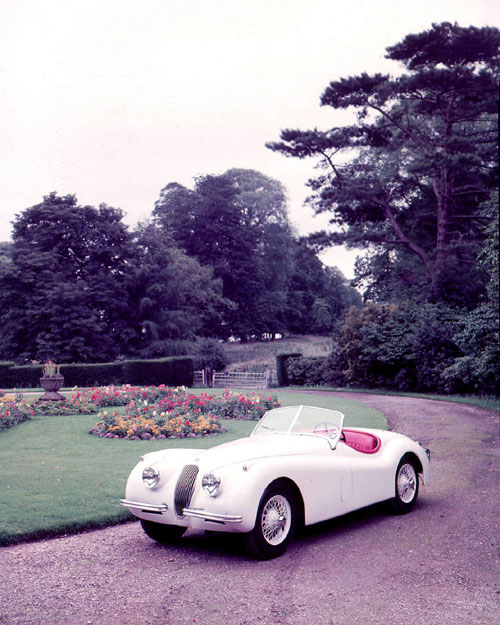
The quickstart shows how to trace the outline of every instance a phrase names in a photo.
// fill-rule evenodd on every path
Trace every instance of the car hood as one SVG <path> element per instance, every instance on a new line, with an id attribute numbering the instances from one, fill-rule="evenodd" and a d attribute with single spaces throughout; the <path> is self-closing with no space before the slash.
<path id="1" fill-rule="evenodd" d="M 198 450 L 193 460 L 197 464 L 213 468 L 238 462 L 255 460 L 260 458 L 310 454 L 319 449 L 327 449 L 329 444 L 326 440 L 310 436 L 278 435 L 264 434 L 240 439 L 214 447 L 205 451 Z"/>

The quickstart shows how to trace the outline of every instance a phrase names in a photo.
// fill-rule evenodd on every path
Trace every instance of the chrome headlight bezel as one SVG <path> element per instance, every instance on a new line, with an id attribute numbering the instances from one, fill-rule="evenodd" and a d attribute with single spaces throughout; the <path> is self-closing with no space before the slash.
<path id="1" fill-rule="evenodd" d="M 157 486 L 160 478 L 160 474 L 159 470 L 151 466 L 147 466 L 142 472 L 142 481 L 148 488 L 153 489 Z"/>
<path id="2" fill-rule="evenodd" d="M 202 479 L 202 487 L 205 493 L 212 497 L 216 497 L 220 494 L 221 486 L 221 480 L 218 476 L 211 472 L 204 475 Z"/>

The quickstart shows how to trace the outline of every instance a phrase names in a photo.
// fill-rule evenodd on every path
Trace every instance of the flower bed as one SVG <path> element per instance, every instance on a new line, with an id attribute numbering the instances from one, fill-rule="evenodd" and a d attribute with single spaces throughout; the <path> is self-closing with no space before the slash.
<path id="1" fill-rule="evenodd" d="M 165 438 L 180 438 L 215 434 L 226 431 L 220 423 L 220 419 L 236 419 L 259 420 L 266 411 L 279 406 L 278 398 L 254 393 L 249 397 L 226 390 L 222 395 L 205 393 L 198 395 L 189 393 L 185 387 L 171 388 L 165 386 L 135 387 L 127 385 L 119 387 L 112 386 L 76 391 L 68 400 L 56 402 L 25 401 L 21 395 L 0 397 L 0 431 L 14 426 L 35 416 L 90 414 L 109 406 L 127 406 L 125 415 L 106 411 L 98 413 L 99 422 L 89 432 L 100 437 L 138 439 Z"/>
<path id="2" fill-rule="evenodd" d="M 32 406 L 19 396 L 2 395 L 0 398 L 0 431 L 8 429 L 23 422 L 31 419 L 34 413 Z"/>
<path id="3" fill-rule="evenodd" d="M 267 396 L 253 395 L 249 397 L 229 392 L 219 395 L 202 394 L 198 395 L 191 394 L 183 387 L 172 389 L 164 388 L 158 393 L 158 387 L 148 387 L 140 392 L 127 406 L 126 415 L 121 415 L 116 412 L 103 411 L 97 416 L 101 419 L 90 432 L 100 437 L 138 439 L 165 438 L 180 438 L 211 435 L 225 431 L 220 422 L 220 418 L 258 419 L 268 410 L 279 405 L 278 399 Z M 144 399 L 145 395 L 154 400 Z"/>
<path id="4" fill-rule="evenodd" d="M 185 388 L 173 389 L 164 385 L 143 387 L 127 385 L 117 386 L 110 385 L 110 386 L 79 390 L 71 395 L 70 402 L 75 405 L 86 404 L 92 404 L 99 408 L 111 406 L 123 406 L 128 405 L 132 400 L 154 401 L 171 395 L 179 390 L 185 390 Z"/>

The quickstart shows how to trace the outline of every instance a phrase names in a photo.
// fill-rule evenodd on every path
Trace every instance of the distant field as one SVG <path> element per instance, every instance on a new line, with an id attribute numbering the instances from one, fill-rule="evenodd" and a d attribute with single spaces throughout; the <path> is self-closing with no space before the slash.
<path id="1" fill-rule="evenodd" d="M 308 357 L 315 357 L 326 356 L 332 351 L 332 338 L 317 336 L 297 336 L 278 340 L 243 343 L 224 343 L 224 349 L 230 360 L 228 370 L 253 371 L 261 371 L 267 364 L 274 369 L 276 356 L 281 353 L 299 352 Z"/>

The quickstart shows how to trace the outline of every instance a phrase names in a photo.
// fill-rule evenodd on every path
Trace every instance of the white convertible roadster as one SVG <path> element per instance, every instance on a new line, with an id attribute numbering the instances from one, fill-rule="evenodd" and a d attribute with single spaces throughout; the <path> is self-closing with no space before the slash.
<path id="1" fill-rule="evenodd" d="M 140 518 L 144 532 L 158 542 L 168 542 L 178 538 L 189 528 L 242 533 L 248 550 L 259 559 L 268 559 L 283 554 L 298 524 L 309 525 L 388 499 L 396 513 L 405 513 L 411 510 L 418 496 L 420 477 L 424 484 L 428 482 L 430 452 L 406 436 L 389 431 L 361 428 L 343 428 L 344 415 L 336 411 L 307 406 L 281 407 L 268 411 L 258 423 L 250 436 L 206 450 L 194 449 L 169 449 L 146 454 L 132 471 L 127 483 L 126 496 L 120 503 Z"/>

